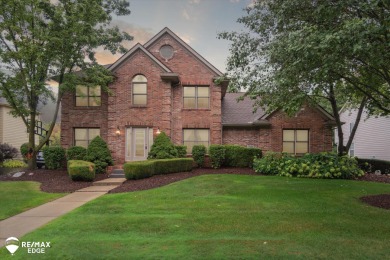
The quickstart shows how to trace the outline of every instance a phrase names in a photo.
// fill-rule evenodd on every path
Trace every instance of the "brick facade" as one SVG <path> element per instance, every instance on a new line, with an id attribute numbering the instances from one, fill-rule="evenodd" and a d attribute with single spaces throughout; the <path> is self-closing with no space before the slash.
<path id="1" fill-rule="evenodd" d="M 235 144 L 247 146 L 251 145 L 267 150 L 280 151 L 282 146 L 282 128 L 310 129 L 310 152 L 317 152 L 331 149 L 331 132 L 330 127 L 326 127 L 324 118 L 317 110 L 306 107 L 293 118 L 288 118 L 280 112 L 273 113 L 268 119 L 271 124 L 269 128 L 253 127 L 223 127 L 222 116 L 222 100 L 226 90 L 226 86 L 216 85 L 213 80 L 222 74 L 168 29 L 166 28 L 142 46 L 138 44 L 109 68 L 114 74 L 116 79 L 109 87 L 113 95 L 102 93 L 102 104 L 98 107 L 76 107 L 74 93 L 67 93 L 62 101 L 61 143 L 66 148 L 74 145 L 74 128 L 100 128 L 100 134 L 107 143 L 117 164 L 125 163 L 128 137 L 125 130 L 139 127 L 153 129 L 154 138 L 158 129 L 167 133 L 175 144 L 183 144 L 183 129 L 209 129 L 210 137 L 210 144 Z M 183 86 L 208 86 L 210 91 L 210 105 L 208 109 L 183 109 Z M 132 106 L 132 81 L 134 76 L 142 74 L 147 80 L 147 106 Z M 174 51 L 173 58 L 166 60 L 160 56 L 159 50 L 164 44 L 172 47 Z M 166 72 L 177 75 L 177 81 L 161 76 Z M 119 127 L 119 136 L 116 132 Z"/>
<path id="2" fill-rule="evenodd" d="M 244 146 L 252 145 L 256 147 L 260 148 L 264 151 L 282 151 L 283 137 L 283 129 L 302 129 L 309 130 L 309 153 L 315 153 L 332 150 L 332 126 L 327 124 L 328 120 L 318 109 L 305 105 L 295 116 L 289 117 L 280 110 L 273 113 L 267 118 L 270 123 L 270 127 L 224 127 L 223 132 L 223 144 L 236 144 Z"/>

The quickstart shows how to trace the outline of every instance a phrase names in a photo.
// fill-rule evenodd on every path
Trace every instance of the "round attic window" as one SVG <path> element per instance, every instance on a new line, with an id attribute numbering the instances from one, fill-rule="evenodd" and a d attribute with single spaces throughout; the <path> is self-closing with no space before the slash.
<path id="1" fill-rule="evenodd" d="M 169 60 L 170 59 L 173 57 L 174 53 L 173 47 L 169 45 L 164 45 L 160 48 L 159 52 L 161 57 L 165 59 L 165 60 Z"/>

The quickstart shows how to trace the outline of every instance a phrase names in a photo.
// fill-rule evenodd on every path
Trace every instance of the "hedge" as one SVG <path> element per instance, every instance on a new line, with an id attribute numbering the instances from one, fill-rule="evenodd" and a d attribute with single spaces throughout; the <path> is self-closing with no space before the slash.
<path id="1" fill-rule="evenodd" d="M 206 152 L 207 150 L 205 146 L 203 145 L 194 145 L 192 149 L 192 156 L 198 167 L 202 167 L 204 164 Z"/>
<path id="2" fill-rule="evenodd" d="M 87 149 L 87 153 L 84 159 L 85 160 L 94 163 L 96 168 L 96 173 L 100 174 L 101 173 L 105 173 L 106 171 L 107 166 L 112 166 L 114 162 L 112 158 L 111 153 L 106 143 L 100 136 L 96 136 L 90 143 Z"/>
<path id="3" fill-rule="evenodd" d="M 68 173 L 70 177 L 73 181 L 93 181 L 95 177 L 95 171 L 96 169 L 94 164 L 90 162 L 79 160 L 69 160 L 68 163 Z"/>
<path id="4" fill-rule="evenodd" d="M 127 180 L 134 179 L 141 179 L 150 177 L 154 175 L 163 174 L 173 173 L 178 172 L 187 172 L 192 170 L 193 160 L 192 158 L 175 158 L 173 159 L 159 159 L 125 163 L 123 167 L 125 175 Z"/>
<path id="5" fill-rule="evenodd" d="M 232 167 L 252 167 L 254 158 L 261 158 L 262 153 L 261 149 L 257 148 L 249 148 L 241 146 L 235 145 L 224 145 L 225 149 L 225 159 L 223 165 L 223 166 Z"/>
<path id="6" fill-rule="evenodd" d="M 368 159 L 358 158 L 359 167 L 365 171 L 368 172 L 375 172 L 376 170 L 380 170 L 381 172 L 381 174 L 390 174 L 390 162 L 388 161 L 381 160 L 375 159 Z"/>
<path id="7" fill-rule="evenodd" d="M 83 147 L 79 146 L 74 146 L 67 149 L 66 153 L 66 157 L 68 161 L 71 160 L 83 160 L 85 157 L 87 153 L 87 149 Z"/>
<path id="8" fill-rule="evenodd" d="M 187 152 L 187 146 L 183 145 L 176 145 L 175 147 L 177 151 L 178 156 L 176 157 L 179 158 L 186 158 Z"/>
<path id="9" fill-rule="evenodd" d="M 225 156 L 226 150 L 224 145 L 210 145 L 209 150 L 209 154 L 212 168 L 217 169 L 215 168 L 220 168 L 223 164 L 225 160 Z"/>
<path id="10" fill-rule="evenodd" d="M 62 168 L 65 164 L 66 160 L 65 155 L 65 149 L 60 146 L 47 146 L 43 148 L 43 152 L 45 161 L 45 168 L 48 169 L 58 169 Z"/>

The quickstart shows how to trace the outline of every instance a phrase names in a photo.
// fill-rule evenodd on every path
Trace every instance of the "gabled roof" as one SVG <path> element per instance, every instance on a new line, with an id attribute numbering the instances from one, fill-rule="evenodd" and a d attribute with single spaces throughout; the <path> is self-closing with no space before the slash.
<path id="1" fill-rule="evenodd" d="M 254 114 L 253 112 L 253 106 L 256 101 L 246 97 L 242 100 L 237 102 L 238 98 L 244 95 L 244 93 L 227 93 L 222 100 L 222 125 L 227 126 L 248 126 L 269 125 L 269 122 L 266 120 L 258 120 L 267 113 L 262 109 L 258 108 Z"/>
<path id="2" fill-rule="evenodd" d="M 169 68 L 162 63 L 156 58 L 147 50 L 140 44 L 138 43 L 134 46 L 126 53 L 116 61 L 107 68 L 111 71 L 113 71 L 116 69 L 133 54 L 137 51 L 139 50 L 143 52 L 154 62 L 164 70 L 164 72 L 172 72 Z"/>
<path id="3" fill-rule="evenodd" d="M 147 48 L 154 44 L 157 40 L 165 34 L 168 34 L 173 38 L 198 59 L 211 70 L 216 74 L 219 76 L 223 75 L 221 71 L 220 71 L 209 62 L 193 49 L 179 37 L 168 28 L 166 27 L 162 30 L 152 38 L 146 43 L 144 45 L 145 48 Z"/>
<path id="4" fill-rule="evenodd" d="M 222 126 L 239 126 L 243 127 L 260 126 L 265 126 L 270 125 L 268 119 L 276 112 L 281 109 L 277 109 L 270 113 L 266 113 L 266 111 L 259 107 L 254 114 L 253 111 L 255 101 L 247 97 L 237 103 L 237 99 L 246 93 L 226 93 L 225 97 L 222 100 Z M 327 125 L 335 125 L 335 121 L 334 117 L 319 105 L 312 106 L 327 120 Z"/>

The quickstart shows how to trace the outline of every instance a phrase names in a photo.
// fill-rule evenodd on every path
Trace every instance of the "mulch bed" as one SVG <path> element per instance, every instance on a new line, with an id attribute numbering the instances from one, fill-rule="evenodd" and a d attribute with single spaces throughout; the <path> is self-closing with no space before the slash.
<path id="1" fill-rule="evenodd" d="M 0 175 L 0 181 L 35 181 L 41 183 L 41 190 L 45 192 L 52 193 L 63 193 L 72 192 L 92 185 L 92 182 L 76 182 L 72 181 L 68 175 L 66 170 L 48 170 L 40 169 L 42 170 L 27 171 L 20 177 L 15 178 L 5 175 Z M 96 175 L 95 181 L 106 179 L 109 176 L 105 174 Z M 32 171 L 33 175 L 29 175 Z"/>
<path id="2" fill-rule="evenodd" d="M 162 175 L 157 175 L 146 179 L 134 180 L 128 180 L 108 193 L 118 193 L 145 190 L 159 187 L 188 178 L 208 174 L 232 174 L 255 175 L 254 169 L 244 168 L 228 168 L 216 169 L 204 168 L 202 169 L 195 169 L 191 172 L 185 172 Z M 41 183 L 41 190 L 45 192 L 54 193 L 74 192 L 75 191 L 92 185 L 92 182 L 73 182 L 69 177 L 66 170 L 35 170 L 31 176 L 29 170 L 22 177 L 15 178 L 5 175 L 0 175 L 0 181 L 36 181 Z M 390 194 L 381 194 L 383 195 L 378 195 L 362 197 L 361 200 L 362 201 L 376 207 L 387 209 L 390 209 Z M 355 180 L 364 181 L 369 181 L 386 183 L 390 183 L 390 176 L 384 175 L 366 174 L 366 175 Z M 109 176 L 105 174 L 97 174 L 95 180 L 96 181 L 103 180 Z"/>

